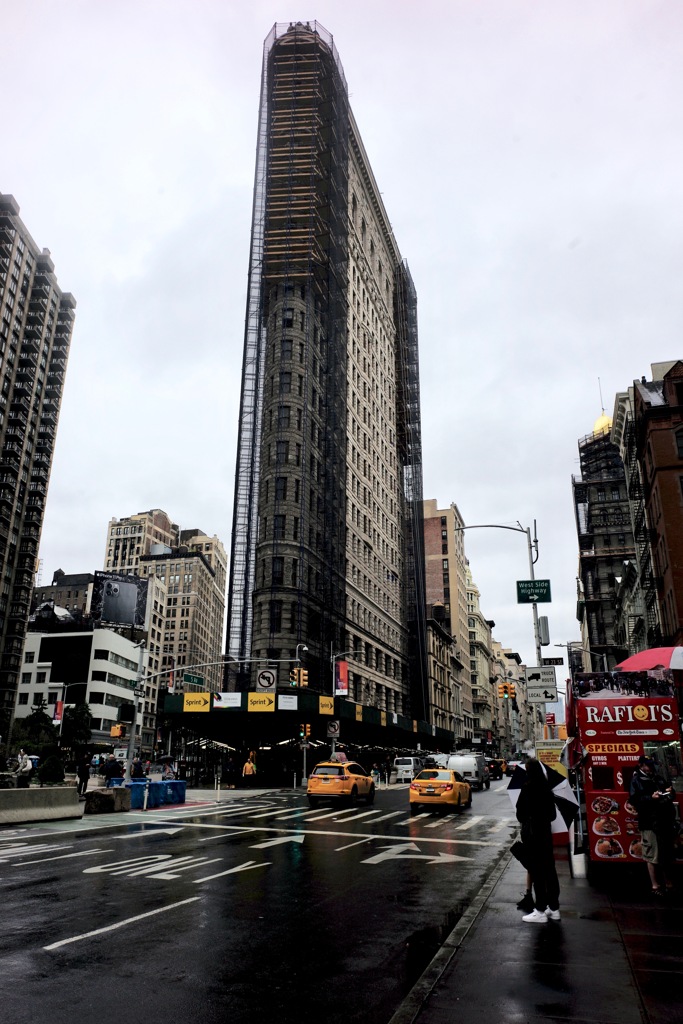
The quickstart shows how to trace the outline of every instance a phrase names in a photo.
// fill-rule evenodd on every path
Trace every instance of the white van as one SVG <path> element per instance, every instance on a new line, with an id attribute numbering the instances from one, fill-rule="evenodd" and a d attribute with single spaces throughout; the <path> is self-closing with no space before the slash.
<path id="1" fill-rule="evenodd" d="M 490 789 L 490 778 L 488 769 L 483 754 L 467 753 L 451 755 L 448 762 L 448 769 L 459 772 L 472 787 L 477 790 Z"/>
<path id="2" fill-rule="evenodd" d="M 405 757 L 396 757 L 394 760 L 394 768 L 396 772 L 396 782 L 411 782 L 413 779 L 423 767 L 423 760 L 419 757 L 407 756 Z"/>

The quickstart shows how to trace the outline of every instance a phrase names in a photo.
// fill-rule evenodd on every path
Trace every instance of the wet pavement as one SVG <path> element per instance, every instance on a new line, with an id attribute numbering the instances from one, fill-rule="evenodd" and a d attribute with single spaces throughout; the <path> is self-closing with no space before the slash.
<path id="1" fill-rule="evenodd" d="M 561 885 L 561 923 L 525 924 L 516 906 L 524 888 L 525 872 L 516 860 L 505 857 L 469 910 L 458 923 L 438 955 L 391 1020 L 391 1024 L 546 1024 L 553 1022 L 581 1024 L 679 1024 L 683 1019 L 683 895 L 680 887 L 663 901 L 655 901 L 648 888 L 646 866 L 606 865 L 602 875 L 593 880 L 571 876 L 566 851 L 557 850 L 557 864 Z"/>

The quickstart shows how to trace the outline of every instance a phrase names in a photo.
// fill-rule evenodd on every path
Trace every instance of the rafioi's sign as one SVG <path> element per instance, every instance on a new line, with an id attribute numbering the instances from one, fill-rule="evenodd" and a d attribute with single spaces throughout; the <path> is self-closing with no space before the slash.
<path id="1" fill-rule="evenodd" d="M 601 699 L 586 697 L 577 701 L 577 712 L 582 738 L 605 740 L 620 737 L 646 737 L 650 740 L 670 741 L 678 732 L 676 721 L 675 701 L 665 698 L 634 697 L 630 698 L 620 697 Z"/>

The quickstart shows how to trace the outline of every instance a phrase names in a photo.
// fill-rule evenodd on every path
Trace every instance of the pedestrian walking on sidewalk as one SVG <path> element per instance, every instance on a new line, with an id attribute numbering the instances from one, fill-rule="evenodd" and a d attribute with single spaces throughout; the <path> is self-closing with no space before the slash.
<path id="1" fill-rule="evenodd" d="M 651 758 L 642 755 L 632 778 L 629 793 L 630 801 L 636 809 L 642 844 L 642 857 L 647 865 L 653 896 L 662 898 L 666 889 L 673 888 L 672 870 L 675 859 L 675 837 L 676 815 L 673 791 L 655 771 L 655 763 Z"/>
<path id="2" fill-rule="evenodd" d="M 521 838 L 525 851 L 525 858 L 533 884 L 535 908 L 521 919 L 528 923 L 544 923 L 549 920 L 560 921 L 559 900 L 559 883 L 555 867 L 551 826 L 557 812 L 555 801 L 541 763 L 533 757 L 525 764 L 526 776 L 516 806 L 516 815 L 521 824 Z"/>

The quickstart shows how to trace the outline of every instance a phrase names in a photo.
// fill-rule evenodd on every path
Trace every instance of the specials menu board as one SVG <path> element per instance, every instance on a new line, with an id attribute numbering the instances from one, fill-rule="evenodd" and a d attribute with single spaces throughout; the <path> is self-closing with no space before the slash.
<path id="1" fill-rule="evenodd" d="M 609 792 L 593 793 L 586 791 L 586 809 L 589 838 L 589 847 L 592 860 L 633 861 L 642 859 L 642 849 L 636 809 L 629 803 L 628 794 L 621 792 Z"/>
<path id="2" fill-rule="evenodd" d="M 670 698 L 643 696 L 627 696 L 620 693 L 608 696 L 589 694 L 577 700 L 577 718 L 581 742 L 589 757 L 584 773 L 586 812 L 590 854 L 593 860 L 634 861 L 642 859 L 642 848 L 636 809 L 629 803 L 628 782 L 647 744 L 670 743 L 678 736 L 676 702 Z M 611 779 L 608 788 L 602 788 L 601 779 Z"/>

